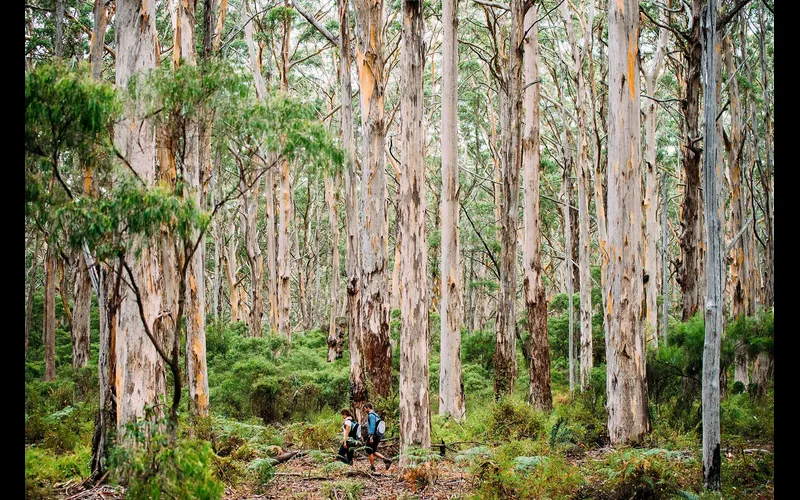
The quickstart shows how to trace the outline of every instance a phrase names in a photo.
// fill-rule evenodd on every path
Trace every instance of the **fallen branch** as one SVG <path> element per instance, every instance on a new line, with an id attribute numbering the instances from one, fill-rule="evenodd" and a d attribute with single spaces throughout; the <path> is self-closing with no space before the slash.
<path id="1" fill-rule="evenodd" d="M 303 456 L 307 454 L 310 450 L 297 450 L 295 451 L 287 452 L 276 456 L 271 459 L 275 461 L 275 464 L 279 464 L 284 463 L 295 457 L 299 456 Z"/>

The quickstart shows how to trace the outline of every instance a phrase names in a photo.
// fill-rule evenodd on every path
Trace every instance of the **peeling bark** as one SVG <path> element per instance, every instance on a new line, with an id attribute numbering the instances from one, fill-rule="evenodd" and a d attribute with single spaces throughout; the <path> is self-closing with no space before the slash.
<path id="1" fill-rule="evenodd" d="M 403 30 L 401 99 L 403 150 L 402 155 L 402 174 L 399 180 L 398 226 L 401 234 L 401 283 L 400 390 L 400 428 L 401 466 L 404 462 L 405 453 L 410 446 L 430 447 L 429 360 L 429 313 L 427 281 L 427 238 L 425 227 L 426 188 L 425 181 L 425 126 L 423 120 L 423 103 L 424 33 L 422 0 L 403 0 Z"/>
<path id="2" fill-rule="evenodd" d="M 353 125 L 349 21 L 348 4 L 347 0 L 338 0 L 339 16 L 339 37 L 341 100 L 341 129 L 343 149 L 345 153 L 344 166 L 346 249 L 345 271 L 347 276 L 346 297 L 346 313 L 348 321 L 348 348 L 350 352 L 350 399 L 351 407 L 358 421 L 364 423 L 366 415 L 362 406 L 366 401 L 365 374 L 363 354 L 363 337 L 361 323 L 361 278 L 359 235 L 361 231 L 359 223 L 359 200 L 356 170 L 356 161 Z"/>
<path id="3" fill-rule="evenodd" d="M 116 336 L 116 348 L 111 351 L 115 357 L 115 377 L 117 412 L 117 433 L 124 437 L 126 425 L 145 415 L 145 405 L 156 404 L 166 393 L 164 364 L 145 332 L 136 302 L 126 285 L 125 297 L 119 307 L 115 325 L 110 325 Z M 136 72 L 147 71 L 156 67 L 156 47 L 155 4 L 134 0 L 117 1 L 115 20 L 117 55 L 116 86 L 125 88 L 131 76 Z M 115 144 L 134 170 L 148 186 L 156 181 L 155 160 L 155 131 L 151 118 L 140 118 L 143 110 L 129 107 L 126 111 L 126 118 L 115 126 Z M 146 246 L 137 238 L 133 248 L 141 248 L 141 253 L 131 264 L 135 281 L 140 284 L 145 318 L 162 342 L 169 317 L 160 317 L 164 288 L 157 249 Z M 161 414 L 161 410 L 156 410 L 155 417 Z"/>
<path id="4" fill-rule="evenodd" d="M 639 11 L 635 0 L 621 0 L 608 3 L 609 90 L 608 141 L 608 292 L 605 307 L 605 320 L 608 325 L 606 340 L 608 412 L 608 427 L 611 443 L 615 445 L 641 440 L 650 429 L 645 368 L 645 348 L 641 320 L 642 294 L 641 278 L 642 274 L 642 225 L 641 202 L 639 73 L 637 68 Z"/>
<path id="5" fill-rule="evenodd" d="M 497 312 L 497 334 L 495 354 L 495 378 L 494 391 L 496 397 L 512 393 L 517 374 L 516 357 L 516 279 L 517 228 L 519 195 L 519 176 L 522 164 L 522 146 L 521 142 L 522 104 L 523 28 L 524 6 L 523 0 L 512 0 L 510 4 L 511 8 L 511 28 L 509 34 L 509 55 L 505 78 L 501 85 L 501 111 L 505 116 L 501 117 L 501 122 L 511 126 L 504 126 L 501 131 L 502 153 L 502 188 L 500 221 L 501 225 L 500 235 L 501 247 L 499 302 Z"/>
<path id="6" fill-rule="evenodd" d="M 461 345 L 462 303 L 462 293 L 459 258 L 459 180 L 457 160 L 458 130 L 457 97 L 458 63 L 457 38 L 457 6 L 455 0 L 445 0 L 443 4 L 443 22 L 444 26 L 441 136 L 442 144 L 442 205 L 441 258 L 442 280 L 440 369 L 439 380 L 439 415 L 451 415 L 458 421 L 465 417 L 465 397 L 462 376 L 460 349 Z"/>
<path id="7" fill-rule="evenodd" d="M 552 408 L 552 395 L 550 381 L 550 351 L 547 330 L 547 305 L 542 277 L 543 273 L 541 263 L 541 219 L 539 199 L 540 189 L 540 142 L 539 133 L 540 124 L 539 107 L 540 93 L 538 81 L 538 29 L 535 23 L 538 13 L 538 6 L 534 5 L 524 16 L 524 29 L 529 34 L 525 37 L 524 64 L 524 76 L 527 87 L 524 94 L 525 124 L 523 140 L 523 185 L 524 195 L 523 204 L 524 226 L 523 263 L 523 288 L 529 335 L 529 350 L 530 354 L 529 369 L 529 400 L 537 410 L 548 411 Z"/>
<path id="8" fill-rule="evenodd" d="M 703 471 L 705 488 L 716 490 L 720 489 L 720 352 L 723 323 L 723 295 L 725 276 L 723 265 L 723 234 L 721 224 L 723 206 L 721 194 L 721 167 L 717 159 L 717 133 L 716 118 L 718 86 L 716 80 L 716 62 L 718 51 L 716 21 L 716 1 L 711 0 L 703 7 L 702 26 L 704 109 L 704 165 L 703 188 L 705 200 L 704 210 L 708 251 L 706 255 L 707 287 L 704 309 L 705 325 L 705 338 L 703 354 L 702 396 Z"/>
<path id="9" fill-rule="evenodd" d="M 361 321 L 364 361 L 369 382 L 375 394 L 385 396 L 391 394 L 391 348 L 389 340 L 389 313 L 390 299 L 387 279 L 388 253 L 388 216 L 386 207 L 387 193 L 384 157 L 385 142 L 384 97 L 386 81 L 384 65 L 383 0 L 354 0 L 356 15 L 356 62 L 360 84 L 360 95 L 363 147 L 361 185 L 362 206 L 361 243 Z"/>

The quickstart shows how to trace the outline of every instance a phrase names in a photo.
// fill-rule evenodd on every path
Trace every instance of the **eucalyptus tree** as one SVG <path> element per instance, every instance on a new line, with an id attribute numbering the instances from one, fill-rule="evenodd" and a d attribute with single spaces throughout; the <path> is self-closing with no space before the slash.
<path id="1" fill-rule="evenodd" d="M 608 333 L 606 337 L 608 430 L 612 444 L 640 441 L 650 429 L 645 368 L 646 357 L 641 318 L 642 288 L 639 278 L 642 274 L 641 230 L 640 111 L 639 97 L 640 85 L 639 72 L 635 69 L 638 50 L 639 18 L 638 3 L 632 0 L 608 3 L 609 92 L 608 181 L 608 250 L 609 254 L 607 304 L 604 321 L 608 324 Z"/>

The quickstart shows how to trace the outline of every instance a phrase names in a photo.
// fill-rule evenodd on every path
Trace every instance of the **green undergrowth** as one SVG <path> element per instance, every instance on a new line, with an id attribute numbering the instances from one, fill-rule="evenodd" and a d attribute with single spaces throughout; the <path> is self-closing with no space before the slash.
<path id="1" fill-rule="evenodd" d="M 669 346 L 647 352 L 651 432 L 635 447 L 610 447 L 606 425 L 605 364 L 594 366 L 587 391 L 570 394 L 566 360 L 554 350 L 552 360 L 553 410 L 537 411 L 527 401 L 527 364 L 518 343 L 518 376 L 513 394 L 495 401 L 493 396 L 492 331 L 463 333 L 462 358 L 466 400 L 466 417 L 460 421 L 437 414 L 438 341 L 431 344 L 431 442 L 446 447 L 415 451 L 407 467 L 399 471 L 411 497 L 442 480 L 442 473 L 453 468 L 470 477 L 468 495 L 477 498 L 718 498 L 702 490 L 699 388 L 692 379 L 702 348 L 702 324 L 696 320 L 671 324 Z M 175 446 L 159 444 L 128 452 L 118 450 L 110 480 L 143 497 L 220 498 L 223 486 L 239 493 L 266 492 L 278 476 L 274 457 L 290 450 L 307 450 L 305 461 L 316 468 L 315 474 L 329 477 L 323 497 L 358 498 L 364 494 L 361 483 L 341 476 L 350 467 L 335 461 L 341 420 L 338 410 L 349 405 L 349 353 L 328 364 L 326 334 L 319 330 L 295 334 L 291 343 L 266 331 L 261 338 L 248 338 L 245 324 L 209 323 L 207 337 L 211 416 L 201 419 L 189 419 L 184 394 Z M 57 329 L 57 381 L 43 383 L 44 363 L 41 343 L 32 339 L 26 367 L 26 490 L 31 498 L 53 496 L 55 484 L 88 477 L 92 434 L 97 407 L 96 336 L 92 347 L 94 367 L 72 372 L 68 331 Z M 774 480 L 774 458 L 770 452 L 774 438 L 774 389 L 771 383 L 761 398 L 734 390 L 731 375 L 721 404 L 722 458 L 722 498 L 770 497 Z M 394 390 L 389 396 L 370 398 L 389 428 L 385 440 L 398 437 L 399 419 L 398 371 L 394 366 Z M 764 321 L 744 323 L 756 332 L 738 331 L 737 336 L 764 347 Z M 550 332 L 552 342 L 563 342 L 560 324 Z"/>

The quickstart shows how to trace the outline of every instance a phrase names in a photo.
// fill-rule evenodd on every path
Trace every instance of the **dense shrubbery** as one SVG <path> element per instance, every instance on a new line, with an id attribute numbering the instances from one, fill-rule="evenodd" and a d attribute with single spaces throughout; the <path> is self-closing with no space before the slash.
<path id="1" fill-rule="evenodd" d="M 335 410 L 346 404 L 349 397 L 349 358 L 346 356 L 332 363 L 327 363 L 324 356 L 318 354 L 327 347 L 326 333 L 318 330 L 293 336 L 291 350 L 283 337 L 268 334 L 260 338 L 246 337 L 246 326 L 242 323 L 210 326 L 207 335 L 207 345 L 210 387 L 210 403 L 216 413 L 241 420 L 254 416 L 259 417 L 266 423 L 296 420 L 308 420 L 310 416 L 324 409 Z"/>
<path id="2" fill-rule="evenodd" d="M 555 409 L 548 413 L 535 412 L 527 402 L 527 371 L 518 341 L 519 377 L 514 395 L 493 401 L 493 367 L 494 333 L 490 330 L 462 334 L 463 379 L 467 398 L 467 418 L 459 423 L 432 410 L 432 443 L 447 443 L 447 458 L 474 473 L 476 498 L 651 498 L 679 495 L 689 498 L 700 490 L 701 466 L 699 459 L 699 369 L 702 358 L 703 326 L 701 318 L 670 325 L 669 346 L 647 352 L 652 431 L 644 444 L 654 449 L 623 449 L 607 453 L 605 364 L 595 363 L 589 391 L 568 395 L 567 360 L 553 351 L 551 362 Z M 322 474 L 336 479 L 347 466 L 333 461 L 340 424 L 339 409 L 349 403 L 349 352 L 333 363 L 326 363 L 326 334 L 318 330 L 293 335 L 291 348 L 283 338 L 266 332 L 263 338 L 249 338 L 244 323 L 208 323 L 207 344 L 212 416 L 192 421 L 182 412 L 177 444 L 173 449 L 157 443 L 133 452 L 118 450 L 115 473 L 133 495 L 168 495 L 214 498 L 221 494 L 221 481 L 236 490 L 263 491 L 275 478 L 274 457 L 288 449 L 312 449 L 308 459 L 319 467 Z M 53 484 L 87 476 L 94 417 L 97 405 L 96 338 L 93 334 L 91 368 L 72 372 L 69 332 L 58 329 L 57 381 L 41 382 L 44 366 L 41 341 L 32 342 L 26 368 L 26 488 L 31 496 L 47 496 Z M 738 449 L 773 440 L 774 390 L 770 388 L 760 402 L 730 390 L 722 401 L 721 420 L 724 448 Z M 725 496 L 747 497 L 773 483 L 774 461 L 771 454 L 734 452 L 723 459 L 723 486 Z M 730 324 L 725 343 L 746 341 L 754 353 L 771 348 L 772 314 Z M 443 465 L 428 451 L 404 476 L 411 490 L 437 481 Z M 395 390 L 390 396 L 371 400 L 388 425 L 388 437 L 398 436 L 399 396 Z M 327 495 L 359 497 L 358 482 L 331 482 Z M 553 310 L 550 317 L 550 338 L 565 343 L 566 331 L 560 323 L 567 311 Z M 438 378 L 439 345 L 431 344 L 431 401 L 435 403 Z M 732 372 L 732 348 L 724 347 L 724 365 Z M 85 389 L 86 401 L 75 400 L 79 386 Z M 395 312 L 393 322 L 396 331 L 400 321 Z M 602 336 L 594 348 L 603 349 Z"/>

